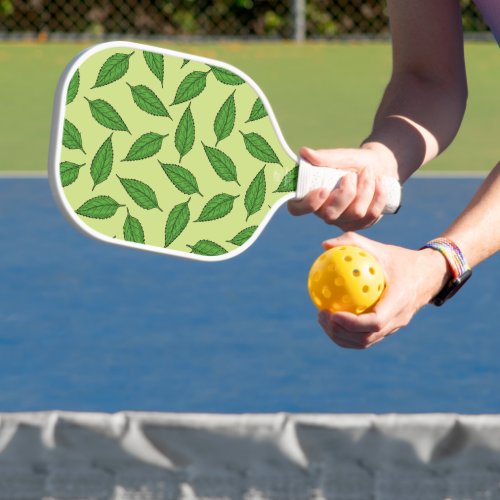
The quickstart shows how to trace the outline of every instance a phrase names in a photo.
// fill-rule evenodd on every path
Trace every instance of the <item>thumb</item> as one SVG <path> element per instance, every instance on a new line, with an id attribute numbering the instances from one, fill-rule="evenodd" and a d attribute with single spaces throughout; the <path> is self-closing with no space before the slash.
<path id="1" fill-rule="evenodd" d="M 299 152 L 300 156 L 313 165 L 326 167 L 350 169 L 355 171 L 359 171 L 366 166 L 366 152 L 359 149 L 347 149 L 343 148 L 331 149 L 320 149 L 316 150 L 306 147 L 302 147 Z"/>
<path id="2" fill-rule="evenodd" d="M 362 247 L 369 251 L 371 246 L 372 241 L 365 237 L 354 232 L 350 231 L 351 232 L 346 232 L 339 236 L 334 238 L 329 239 L 323 242 L 322 245 L 326 250 L 337 246 L 348 245 L 353 245 Z"/>

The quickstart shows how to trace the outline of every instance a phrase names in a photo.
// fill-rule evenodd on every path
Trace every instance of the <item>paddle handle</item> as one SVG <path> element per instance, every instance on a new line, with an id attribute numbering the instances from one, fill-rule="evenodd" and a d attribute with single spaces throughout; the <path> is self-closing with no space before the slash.
<path id="1" fill-rule="evenodd" d="M 342 177 L 348 173 L 348 170 L 343 170 L 327 167 L 321 167 L 315 166 L 300 157 L 296 195 L 296 199 L 303 199 L 310 191 L 320 188 L 326 188 L 333 190 L 337 185 Z M 402 191 L 401 186 L 396 178 L 385 176 L 380 179 L 387 198 L 386 205 L 383 211 L 384 214 L 394 214 L 399 210 L 401 203 L 401 197 Z"/>

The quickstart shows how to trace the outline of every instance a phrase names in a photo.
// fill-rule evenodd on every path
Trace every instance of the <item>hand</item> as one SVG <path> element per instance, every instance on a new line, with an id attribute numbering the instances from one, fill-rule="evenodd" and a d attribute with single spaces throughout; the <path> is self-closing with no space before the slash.
<path id="1" fill-rule="evenodd" d="M 386 148 L 368 146 L 358 149 L 343 149 L 313 150 L 306 148 L 300 149 L 300 156 L 312 164 L 325 167 L 330 167 L 349 170 L 348 174 L 343 177 L 336 188 L 331 191 L 327 189 L 316 189 L 300 200 L 293 200 L 288 203 L 289 213 L 296 216 L 314 212 L 327 223 L 336 225 L 345 231 L 361 229 L 371 226 L 381 218 L 386 202 L 386 195 L 380 181 L 382 175 L 395 175 L 395 160 Z"/>
<path id="2" fill-rule="evenodd" d="M 417 251 L 379 243 L 354 233 L 346 233 L 342 236 L 324 242 L 323 247 L 327 249 L 342 245 L 355 245 L 365 249 L 374 255 L 383 267 L 386 277 L 386 287 L 380 300 L 371 312 L 359 315 L 346 312 L 331 313 L 327 311 L 320 311 L 317 319 L 329 337 L 340 347 L 360 349 L 370 347 L 408 324 L 417 311 L 430 301 L 441 289 L 450 276 L 446 261 L 440 253 L 430 249 Z"/>

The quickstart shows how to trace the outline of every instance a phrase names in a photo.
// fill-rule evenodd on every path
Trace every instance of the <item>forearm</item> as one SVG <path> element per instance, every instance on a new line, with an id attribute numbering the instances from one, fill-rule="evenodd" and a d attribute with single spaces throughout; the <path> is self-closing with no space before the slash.
<path id="1" fill-rule="evenodd" d="M 378 150 L 387 170 L 382 174 L 398 176 L 404 182 L 418 167 L 430 160 L 446 148 L 456 135 L 464 113 L 467 95 L 467 89 L 463 48 L 463 39 L 459 0 L 415 0 L 409 1 L 387 0 L 391 28 L 393 69 L 392 77 L 386 89 L 375 118 L 372 132 L 364 142 L 363 148 Z"/>
<path id="2" fill-rule="evenodd" d="M 469 263 L 473 267 L 495 253 L 500 250 L 500 161 L 490 173 L 463 212 L 442 235 L 454 241 L 461 249 Z"/>
<path id="3" fill-rule="evenodd" d="M 372 132 L 363 144 L 363 148 L 375 149 L 385 156 L 389 171 L 383 173 L 396 176 L 403 183 L 415 170 L 435 157 L 447 147 L 454 138 L 460 126 L 465 109 L 466 99 L 466 89 L 465 82 L 450 83 L 437 81 L 427 81 L 415 75 L 407 73 L 394 76 L 387 88 L 376 115 Z"/>

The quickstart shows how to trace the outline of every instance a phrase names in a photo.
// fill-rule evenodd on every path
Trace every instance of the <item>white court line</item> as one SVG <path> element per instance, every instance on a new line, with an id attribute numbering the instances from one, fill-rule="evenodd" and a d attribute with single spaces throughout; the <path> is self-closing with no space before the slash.
<path id="1" fill-rule="evenodd" d="M 476 171 L 425 171 L 415 173 L 411 178 L 423 179 L 430 178 L 434 179 L 467 178 L 485 178 L 489 172 L 485 171 L 480 172 Z M 47 172 L 43 171 L 0 171 L 0 179 L 34 179 L 47 178 Z"/>
<path id="2" fill-rule="evenodd" d="M 421 178 L 425 179 L 429 178 L 436 179 L 442 179 L 459 178 L 457 179 L 466 178 L 484 178 L 488 175 L 489 171 L 424 171 L 422 172 L 417 172 L 411 177 L 416 178 Z"/>

